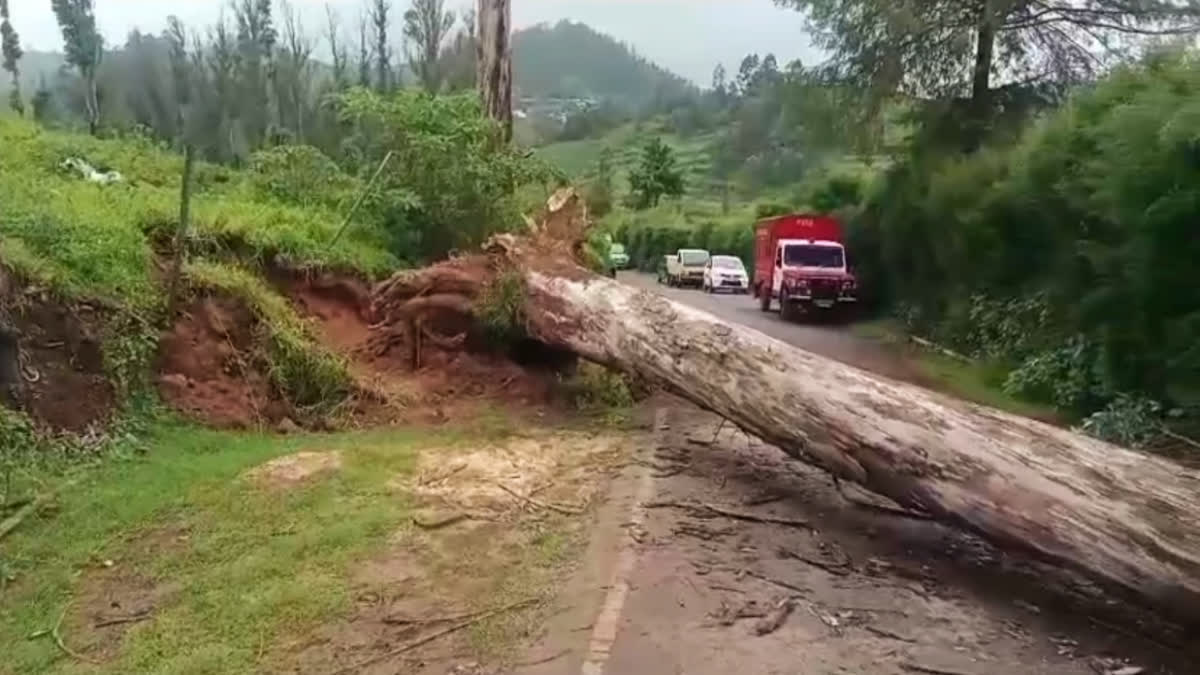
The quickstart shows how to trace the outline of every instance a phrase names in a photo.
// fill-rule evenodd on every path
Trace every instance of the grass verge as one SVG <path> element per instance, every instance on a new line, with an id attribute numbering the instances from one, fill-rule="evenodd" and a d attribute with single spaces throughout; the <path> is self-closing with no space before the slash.
<path id="1" fill-rule="evenodd" d="M 1052 422 L 1061 421 L 1062 415 L 1051 406 L 1017 398 L 1003 391 L 1003 385 L 1008 369 L 1004 364 L 984 361 L 967 362 L 928 350 L 911 343 L 899 322 L 891 319 L 878 319 L 854 324 L 853 332 L 859 336 L 885 343 L 906 354 L 935 388 L 949 393 L 959 398 L 1022 416 Z"/>
<path id="2" fill-rule="evenodd" d="M 76 672 L 235 673 L 258 671 L 281 638 L 303 636 L 319 625 L 347 615 L 353 603 L 347 580 L 351 565 L 384 546 L 398 527 L 406 527 L 411 502 L 391 481 L 412 471 L 422 447 L 482 442 L 477 430 L 437 432 L 398 431 L 291 437 L 224 433 L 162 423 L 148 435 L 149 454 L 107 463 L 79 478 L 59 495 L 53 514 L 28 521 L 3 542 L 3 559 L 12 577 L 0 597 L 0 644 L 7 645 L 0 673 L 72 673 Z M 96 637 L 82 604 L 114 590 L 99 587 L 115 578 L 154 598 L 152 620 L 132 624 L 119 645 L 90 644 Z M 249 468 L 296 450 L 340 451 L 343 465 L 338 472 L 283 490 L 267 489 L 241 478 Z M 27 638 L 52 626 L 68 603 L 75 603 L 64 626 L 64 639 L 77 650 L 111 655 L 98 667 L 75 661 L 59 651 L 48 637 Z M 551 525 L 542 543 L 526 553 L 529 571 L 544 568 L 564 550 Z M 508 618 L 478 629 L 511 637 Z M 116 615 L 136 608 L 101 608 Z"/>

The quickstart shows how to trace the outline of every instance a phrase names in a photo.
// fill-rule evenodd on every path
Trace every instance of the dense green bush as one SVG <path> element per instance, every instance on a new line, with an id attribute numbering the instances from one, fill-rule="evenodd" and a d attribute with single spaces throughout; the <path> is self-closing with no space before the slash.
<path id="1" fill-rule="evenodd" d="M 433 96 L 413 90 L 401 90 L 385 98 L 360 87 L 336 97 L 336 108 L 349 135 L 343 140 L 341 164 L 366 180 L 390 151 L 393 155 L 380 180 L 380 196 L 374 204 L 375 216 L 392 235 L 411 249 L 396 253 L 411 261 L 440 259 L 453 250 L 474 248 L 493 233 L 522 226 L 523 219 L 515 193 L 522 185 L 554 183 L 560 177 L 549 165 L 500 140 L 496 124 L 482 115 L 476 94 Z"/>
<path id="2" fill-rule="evenodd" d="M 1190 402 L 1200 398 L 1200 287 L 1193 266 L 1200 252 L 1195 219 L 1200 210 L 1200 63 L 1194 53 L 1163 53 L 1117 71 L 1094 86 L 1080 91 L 1060 109 L 1033 123 L 1015 142 L 997 141 L 968 156 L 917 144 L 870 189 L 849 230 L 862 273 L 889 287 L 894 305 L 909 307 L 909 315 L 930 334 L 962 350 L 1004 358 L 1018 367 L 1009 379 L 1010 389 L 1036 394 L 1078 414 L 1099 409 L 1123 391 L 1156 400 Z"/>

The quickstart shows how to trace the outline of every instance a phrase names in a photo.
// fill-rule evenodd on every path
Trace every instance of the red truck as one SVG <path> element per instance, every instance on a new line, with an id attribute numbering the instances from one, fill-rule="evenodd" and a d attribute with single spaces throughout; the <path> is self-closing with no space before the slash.
<path id="1" fill-rule="evenodd" d="M 804 311 L 832 311 L 857 303 L 857 279 L 848 269 L 842 226 L 838 220 L 830 216 L 809 214 L 791 214 L 758 221 L 755 228 L 755 268 L 752 289 L 763 311 L 770 311 L 774 298 L 779 300 L 781 318 L 791 320 Z"/>

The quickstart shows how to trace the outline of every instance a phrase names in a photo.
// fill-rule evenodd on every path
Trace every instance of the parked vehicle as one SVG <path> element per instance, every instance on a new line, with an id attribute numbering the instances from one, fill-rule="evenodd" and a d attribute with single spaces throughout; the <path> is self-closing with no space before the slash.
<path id="1" fill-rule="evenodd" d="M 670 255 L 665 255 L 661 257 L 656 268 L 656 279 L 658 284 L 668 284 L 669 280 L 669 269 L 670 263 L 674 256 Z"/>
<path id="2" fill-rule="evenodd" d="M 704 273 L 705 268 L 711 257 L 708 251 L 699 249 L 680 249 L 676 254 L 668 259 L 668 286 L 693 286 L 698 288 L 703 285 Z"/>
<path id="3" fill-rule="evenodd" d="M 610 245 L 609 257 L 612 264 L 616 269 L 621 270 L 628 269 L 630 258 L 623 244 L 614 243 Z"/>
<path id="4" fill-rule="evenodd" d="M 815 310 L 831 312 L 857 303 L 857 280 L 849 269 L 841 224 L 834 217 L 809 214 L 792 214 L 759 221 L 756 226 L 754 281 L 752 287 L 763 311 L 770 311 L 773 300 L 778 300 L 782 319 L 791 320 L 801 313 Z"/>
<path id="5" fill-rule="evenodd" d="M 728 291 L 738 294 L 744 294 L 749 292 L 749 279 L 743 263 L 740 258 L 733 256 L 717 255 L 712 257 L 705 267 L 702 287 L 705 292 L 712 293 L 723 291 Z"/>

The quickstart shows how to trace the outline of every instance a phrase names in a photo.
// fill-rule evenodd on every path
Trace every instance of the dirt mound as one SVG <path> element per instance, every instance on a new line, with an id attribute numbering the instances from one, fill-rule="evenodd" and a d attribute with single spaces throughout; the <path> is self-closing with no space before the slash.
<path id="1" fill-rule="evenodd" d="M 342 465 L 342 458 L 339 451 L 326 452 L 303 451 L 274 459 L 246 472 L 245 478 L 268 487 L 284 488 L 301 483 L 312 477 L 338 471 Z"/>
<path id="2" fill-rule="evenodd" d="M 158 366 L 158 388 L 164 400 L 175 409 L 199 421 L 216 427 L 245 429 L 277 424 L 288 416 L 288 407 L 275 394 L 268 378 L 259 365 L 254 352 L 256 318 L 242 303 L 227 298 L 205 297 L 193 302 L 182 311 L 175 323 L 161 339 Z"/>
<path id="3" fill-rule="evenodd" d="M 115 406 L 115 390 L 105 370 L 100 338 L 103 317 L 101 309 L 89 304 L 67 305 L 52 299 L 44 292 L 34 289 L 23 291 L 14 288 L 5 276 L 0 283 L 0 402 L 28 413 L 35 422 L 54 431 L 82 432 L 109 419 Z"/>
<path id="4" fill-rule="evenodd" d="M 487 338 L 472 331 L 470 327 L 441 321 L 434 330 L 443 336 L 463 332 L 463 342 L 449 345 L 426 339 L 421 346 L 419 364 L 414 370 L 412 351 L 381 341 L 372 326 L 371 290 L 361 281 L 337 275 L 277 276 L 276 283 L 293 302 L 300 313 L 313 321 L 317 336 L 332 350 L 349 358 L 351 372 L 364 390 L 379 393 L 378 401 L 358 400 L 353 413 L 360 424 L 399 422 L 441 422 L 466 414 L 481 404 L 523 408 L 548 405 L 554 401 L 558 379 L 556 372 L 561 363 L 522 365 L 537 359 L 514 359 L 512 354 L 495 353 Z"/>

